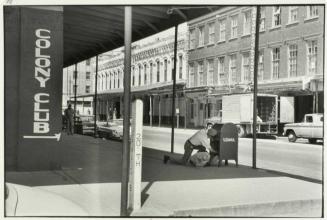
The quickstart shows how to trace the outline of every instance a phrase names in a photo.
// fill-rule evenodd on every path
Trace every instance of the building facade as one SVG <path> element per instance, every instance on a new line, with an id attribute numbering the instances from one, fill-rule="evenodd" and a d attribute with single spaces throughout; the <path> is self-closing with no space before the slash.
<path id="1" fill-rule="evenodd" d="M 300 121 L 305 113 L 323 112 L 323 57 L 324 43 L 323 39 L 324 29 L 324 7 L 316 5 L 306 6 L 261 6 L 258 65 L 258 92 L 262 93 L 275 94 L 279 96 L 294 96 L 295 121 Z M 199 126 L 204 124 L 204 118 L 217 116 L 222 107 L 222 96 L 226 94 L 239 93 L 253 87 L 253 75 L 251 69 L 251 31 L 253 7 L 226 7 L 191 21 L 188 24 L 188 66 L 187 87 L 185 92 L 188 108 L 188 126 Z"/>
<path id="2" fill-rule="evenodd" d="M 75 93 L 74 89 L 77 84 L 76 91 L 76 111 L 77 115 L 93 115 L 93 107 L 94 81 L 94 71 L 92 68 L 92 59 L 89 59 L 71 66 L 70 66 L 63 69 L 63 88 L 62 111 L 67 108 L 69 103 L 71 103 L 73 108 L 74 108 Z"/>
<path id="3" fill-rule="evenodd" d="M 131 86 L 132 100 L 138 98 L 143 100 L 144 106 L 144 124 L 161 126 L 171 124 L 172 87 L 173 83 L 172 77 L 174 65 L 174 34 L 163 37 L 160 36 L 151 40 L 143 41 L 143 40 L 132 46 Z M 123 114 L 123 95 L 124 87 L 123 83 L 124 69 L 123 67 L 124 63 L 123 53 L 114 52 L 106 54 L 107 58 L 99 62 L 97 85 L 98 96 L 97 107 L 100 120 L 105 120 L 111 117 L 121 118 Z M 185 124 L 185 112 L 184 90 L 187 79 L 187 69 L 186 32 L 178 33 L 176 69 L 176 85 L 177 89 L 176 96 L 176 111 L 178 115 L 176 119 L 181 126 Z"/>

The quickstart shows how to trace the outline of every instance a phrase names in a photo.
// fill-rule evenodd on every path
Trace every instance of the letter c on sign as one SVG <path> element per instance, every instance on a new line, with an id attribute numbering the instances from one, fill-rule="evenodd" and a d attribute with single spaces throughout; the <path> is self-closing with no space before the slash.
<path id="1" fill-rule="evenodd" d="M 49 103 L 49 99 L 41 100 L 41 96 L 44 96 L 49 97 L 49 94 L 45 93 L 37 93 L 36 95 L 35 93 L 34 99 L 36 102 L 41 103 Z"/>
<path id="2" fill-rule="evenodd" d="M 36 32 L 36 36 L 39 38 L 50 39 L 50 35 L 50 30 L 42 29 L 37 29 Z M 42 34 L 41 32 L 45 32 L 49 33 L 47 36 L 47 34 L 43 35 Z"/>

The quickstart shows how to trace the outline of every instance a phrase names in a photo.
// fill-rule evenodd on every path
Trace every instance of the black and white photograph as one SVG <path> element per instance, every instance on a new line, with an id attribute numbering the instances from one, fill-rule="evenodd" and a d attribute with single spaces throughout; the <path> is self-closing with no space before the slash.
<path id="1" fill-rule="evenodd" d="M 3 217 L 118 218 L 241 218 L 324 218 L 324 122 L 325 20 L 325 2 L 249 2 L 204 1 L 143 3 L 139 2 L 102 2 L 46 3 L 34 4 L 11 0 L 2 4 L 3 44 L 3 73 L 1 81 L 3 92 L 3 151 L 3 180 Z"/>

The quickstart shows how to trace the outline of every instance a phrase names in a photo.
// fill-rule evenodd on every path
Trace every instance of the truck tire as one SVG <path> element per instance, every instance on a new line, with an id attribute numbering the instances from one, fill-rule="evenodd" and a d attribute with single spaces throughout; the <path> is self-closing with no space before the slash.
<path id="1" fill-rule="evenodd" d="M 288 134 L 288 138 L 289 142 L 295 142 L 297 138 L 297 137 L 294 131 L 289 131 Z"/>
<path id="2" fill-rule="evenodd" d="M 241 138 L 246 136 L 246 132 L 245 128 L 241 125 L 238 125 L 237 127 L 238 133 L 238 137 Z"/>
<path id="3" fill-rule="evenodd" d="M 308 139 L 310 144 L 315 144 L 317 141 L 318 140 L 314 138 L 310 138 Z"/>

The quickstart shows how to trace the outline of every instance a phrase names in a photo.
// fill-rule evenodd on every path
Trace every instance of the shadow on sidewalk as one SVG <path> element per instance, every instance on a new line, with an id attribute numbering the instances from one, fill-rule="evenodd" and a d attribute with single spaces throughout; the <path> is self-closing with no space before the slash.
<path id="1" fill-rule="evenodd" d="M 10 172 L 6 173 L 6 181 L 18 184 L 33 186 L 63 185 L 68 184 L 103 183 L 121 183 L 122 143 L 82 136 L 75 135 L 63 138 L 62 142 L 56 151 L 56 156 L 59 169 L 53 170 L 38 170 L 19 172 Z M 233 163 L 228 166 L 216 167 L 205 167 L 197 168 L 190 166 L 185 166 L 169 164 L 163 164 L 162 158 L 166 152 L 147 148 L 143 148 L 142 182 L 170 181 L 201 180 L 216 179 L 249 178 L 260 178 L 281 176 L 275 173 L 240 165 L 237 168 Z"/>

